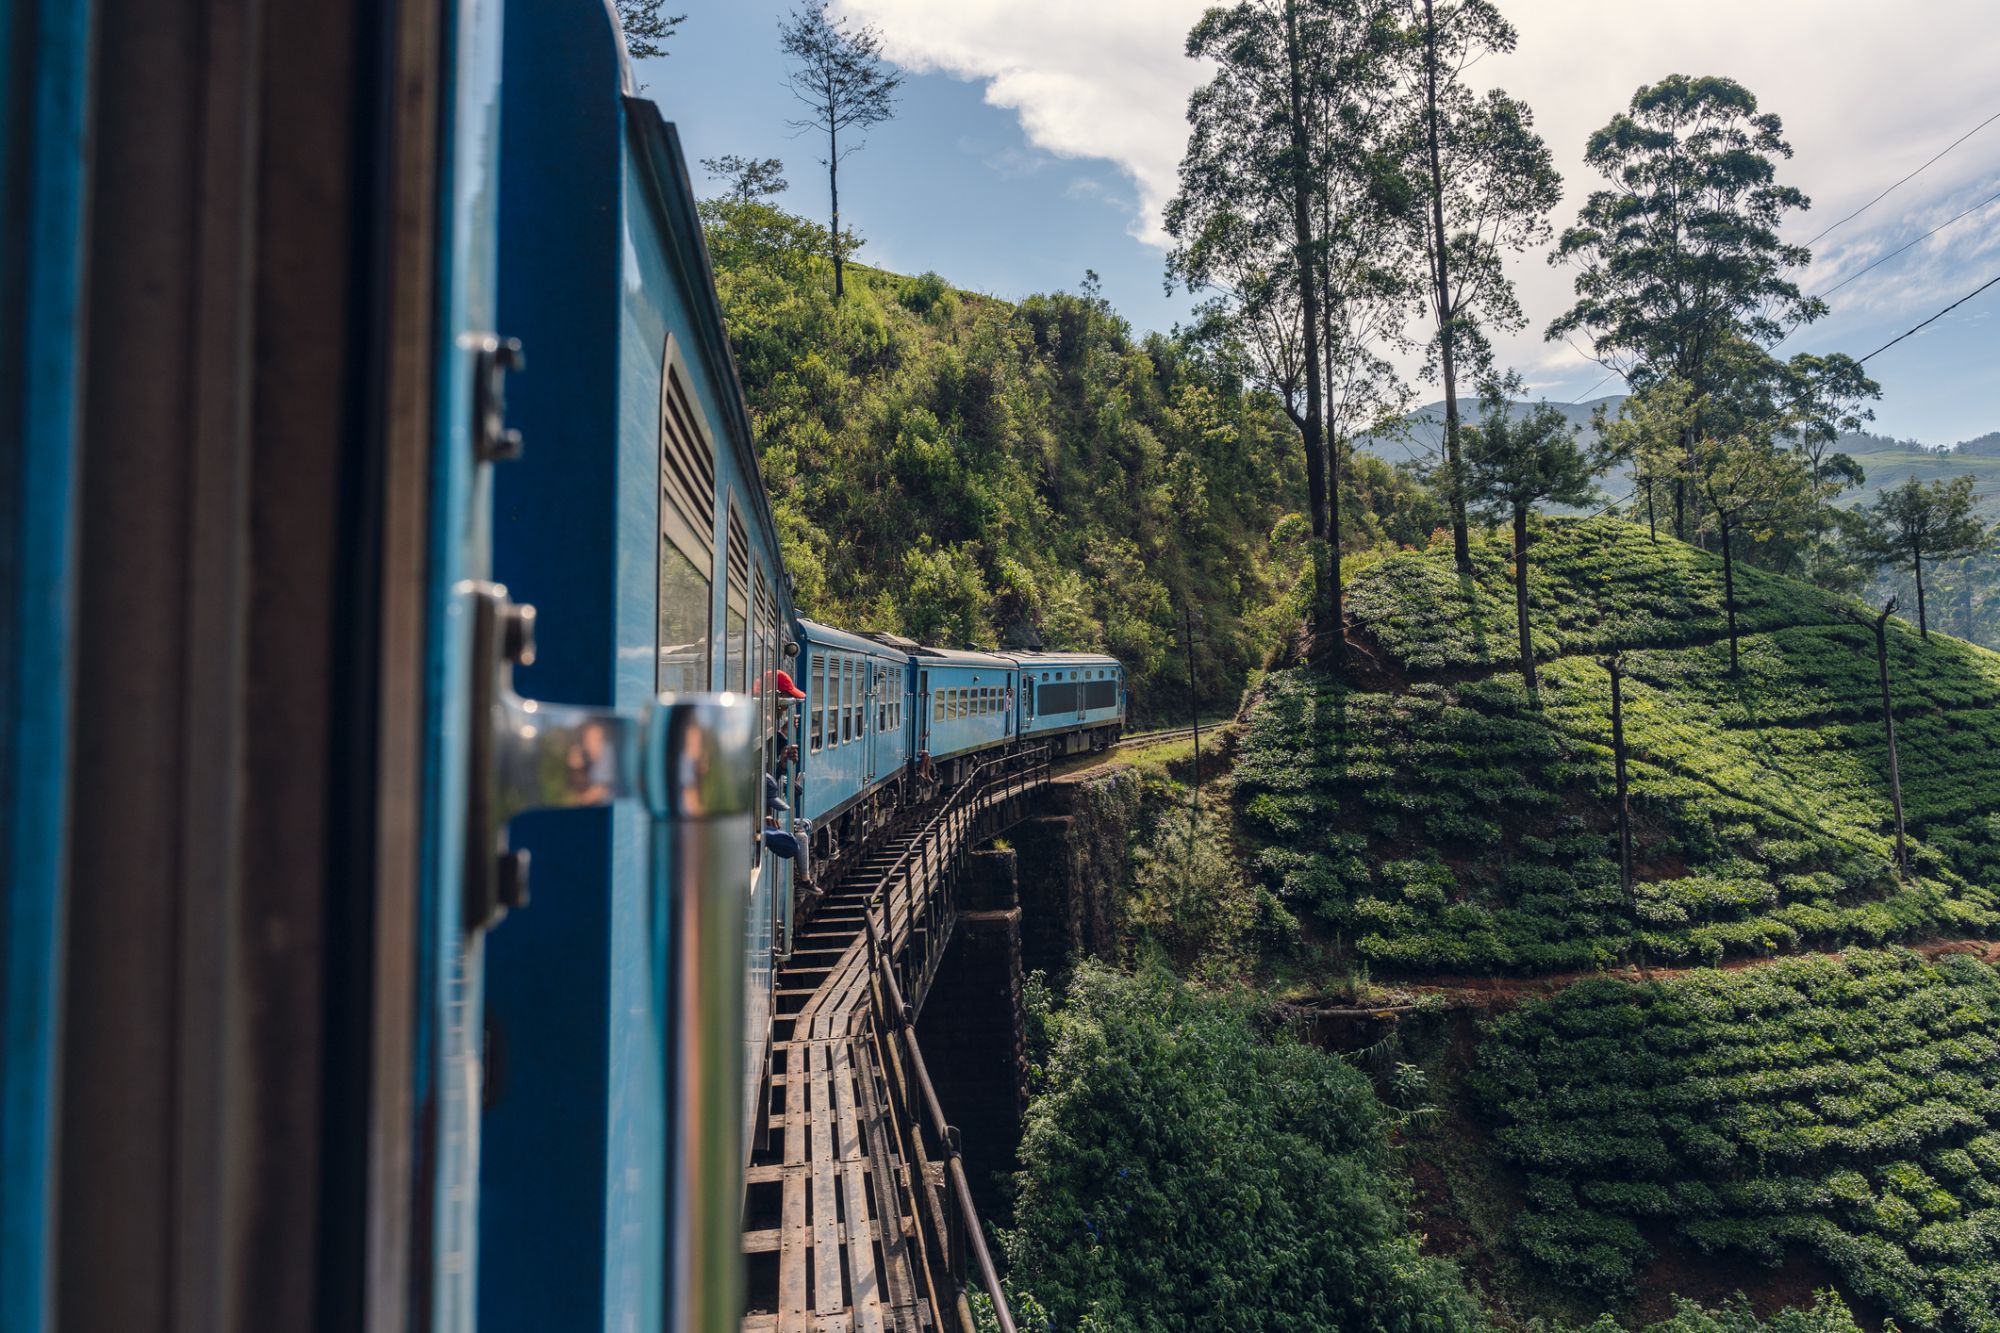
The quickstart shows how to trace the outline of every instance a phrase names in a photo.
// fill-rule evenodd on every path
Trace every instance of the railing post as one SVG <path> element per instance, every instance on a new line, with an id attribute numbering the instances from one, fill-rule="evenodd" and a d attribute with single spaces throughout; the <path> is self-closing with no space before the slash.
<path id="1" fill-rule="evenodd" d="M 967 1220 L 957 1197 L 957 1192 L 949 1178 L 953 1163 L 959 1158 L 961 1139 L 956 1127 L 946 1125 L 944 1129 L 944 1141 L 945 1167 L 947 1175 L 946 1188 L 949 1245 L 947 1258 L 948 1270 L 954 1286 L 959 1290 L 966 1290 Z"/>

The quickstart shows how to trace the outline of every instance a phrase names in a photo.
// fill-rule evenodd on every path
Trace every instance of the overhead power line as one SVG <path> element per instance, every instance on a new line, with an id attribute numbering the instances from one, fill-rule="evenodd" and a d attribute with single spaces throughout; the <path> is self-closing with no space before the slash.
<path id="1" fill-rule="evenodd" d="M 1886 253 L 1859 270 L 1838 282 L 1813 295 L 1817 297 L 1824 297 L 1852 282 L 1883 263 L 1894 258 L 1955 223 L 1995 202 L 2000 200 L 2000 191 L 1971 206 L 1894 250 Z"/>
<path id="2" fill-rule="evenodd" d="M 1974 290 L 1862 358 L 1858 361 L 1864 363 L 1913 335 L 1930 324 L 1935 322 L 1988 289 L 2000 284 L 2000 275 L 1997 275 Z"/>
<path id="3" fill-rule="evenodd" d="M 1920 166 L 1896 181 L 1858 208 L 1830 225 L 1803 244 L 1810 246 L 1834 230 L 1857 217 L 1934 164 L 1981 130 L 2000 119 L 2000 112 L 1996 112 L 1959 137 Z"/>

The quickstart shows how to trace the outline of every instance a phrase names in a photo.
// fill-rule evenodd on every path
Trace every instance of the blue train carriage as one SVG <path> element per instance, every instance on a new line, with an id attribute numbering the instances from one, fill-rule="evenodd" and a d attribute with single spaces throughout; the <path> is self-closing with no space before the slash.
<path id="1" fill-rule="evenodd" d="M 864 844 L 871 833 L 885 826 L 911 798 L 907 651 L 891 643 L 799 618 L 796 624 L 800 651 L 794 679 L 805 695 L 792 727 L 801 760 L 790 790 L 794 812 L 804 818 L 810 865 L 816 881 L 832 876 L 846 853 Z"/>
<path id="2" fill-rule="evenodd" d="M 494 473 L 495 576 L 540 613 L 540 654 L 517 678 L 525 695 L 634 708 L 662 693 L 727 692 L 755 700 L 754 739 L 759 806 L 740 842 L 684 855 L 626 802 L 591 819 L 520 820 L 516 840 L 534 853 L 534 905 L 492 933 L 486 971 L 494 1049 L 506 1075 L 482 1122 L 478 1322 L 485 1329 L 676 1327 L 702 1302 L 709 1320 L 732 1315 L 740 1195 L 770 1042 L 774 949 L 792 900 L 792 863 L 769 851 L 762 830 L 767 809 L 783 828 L 796 813 L 784 751 L 802 705 L 778 685 L 780 670 L 793 677 L 793 607 L 678 136 L 653 102 L 637 97 L 606 7 L 595 0 L 518 0 L 508 8 L 501 122 L 499 328 L 524 344 L 526 368 L 509 382 L 510 416 L 528 447 Z M 699 875 L 740 885 L 741 934 L 698 938 L 670 913 Z"/>
<path id="3" fill-rule="evenodd" d="M 1010 654 L 1023 679 L 1015 726 L 1023 741 L 1047 739 L 1061 755 L 1103 749 L 1118 739 L 1125 725 L 1127 697 L 1123 668 L 1118 659 L 1100 654 L 1057 652 Z"/>
<path id="4" fill-rule="evenodd" d="M 986 752 L 1014 743 L 1015 729 L 1012 722 L 1018 699 L 1018 672 L 1013 660 L 996 654 L 917 647 L 911 657 L 916 718 L 911 739 L 920 755 L 927 754 L 937 780 L 946 785 L 955 785 Z"/>

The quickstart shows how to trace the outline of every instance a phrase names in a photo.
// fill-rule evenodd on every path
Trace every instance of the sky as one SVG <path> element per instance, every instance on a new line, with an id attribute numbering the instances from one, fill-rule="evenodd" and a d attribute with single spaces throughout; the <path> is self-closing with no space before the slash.
<path id="1" fill-rule="evenodd" d="M 1087 269 L 1099 274 L 1104 294 L 1137 331 L 1172 329 L 1193 299 L 1165 289 L 1162 210 L 1174 191 L 1188 95 L 1206 75 L 1183 47 L 1203 0 L 835 0 L 834 13 L 879 27 L 889 56 L 908 73 L 897 114 L 840 168 L 844 217 L 866 237 L 862 261 L 900 272 L 936 271 L 957 286 L 1009 298 L 1079 286 Z M 1600 180 L 1582 161 L 1585 138 L 1625 106 L 1636 88 L 1672 72 L 1736 78 L 1782 119 L 1795 153 L 1778 178 L 1807 192 L 1814 207 L 1786 222 L 1786 239 L 1803 242 L 1852 212 L 2000 110 L 2000 5 L 1994 0 L 1693 0 L 1647 5 L 1611 0 L 1500 0 L 1521 35 L 1516 52 L 1483 60 L 1469 74 L 1476 87 L 1500 86 L 1530 106 L 1566 180 L 1558 231 Z M 2000 198 L 2000 143 L 1998 119 L 1817 243 L 1801 285 L 1817 293 L 1972 205 L 1969 215 L 1829 295 L 1831 316 L 1794 334 L 1781 350 L 1866 354 L 2000 273 Z M 791 188 L 781 203 L 815 217 L 826 212 L 827 188 L 818 143 L 787 128 L 796 115 L 775 40 L 783 5 L 771 0 L 676 0 L 687 14 L 666 57 L 639 62 L 637 76 L 697 158 L 728 153 L 783 158 Z M 1884 389 L 1873 430 L 1943 444 L 2000 429 L 2000 285 L 1867 363 Z M 1530 326 L 1498 348 L 1536 395 L 1564 401 L 1619 392 L 1623 385 L 1571 347 L 1542 340 L 1542 329 L 1570 303 L 1573 272 L 1529 253 L 1510 265 Z M 1437 399 L 1440 386 L 1417 383 L 1417 402 Z"/>

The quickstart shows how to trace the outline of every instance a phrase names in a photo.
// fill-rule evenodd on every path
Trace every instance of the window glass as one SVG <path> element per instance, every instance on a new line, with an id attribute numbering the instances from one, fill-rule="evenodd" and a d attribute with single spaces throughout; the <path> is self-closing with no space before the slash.
<path id="1" fill-rule="evenodd" d="M 822 748 L 824 728 L 823 700 L 824 696 L 825 658 L 815 653 L 809 675 L 808 698 L 805 705 L 810 711 L 810 752 L 818 752 Z"/>
<path id="2" fill-rule="evenodd" d="M 876 731 L 886 731 L 889 724 L 887 682 L 887 673 L 883 668 L 877 668 L 875 674 L 877 709 Z"/>
<path id="3" fill-rule="evenodd" d="M 943 722 L 945 715 L 945 691 L 939 690 L 933 693 L 932 719 L 933 723 Z"/>
<path id="4" fill-rule="evenodd" d="M 840 737 L 841 744 L 848 742 L 852 736 L 853 664 L 851 659 L 842 657 L 840 664 L 841 672 L 839 715 Z"/>
<path id="5" fill-rule="evenodd" d="M 674 542 L 663 540 L 661 550 L 657 690 L 661 692 L 702 692 L 709 686 L 708 628 L 711 584 L 706 574 Z"/>

